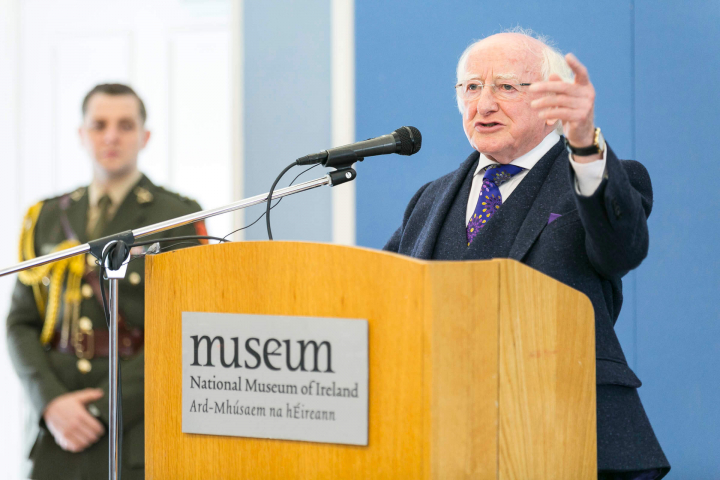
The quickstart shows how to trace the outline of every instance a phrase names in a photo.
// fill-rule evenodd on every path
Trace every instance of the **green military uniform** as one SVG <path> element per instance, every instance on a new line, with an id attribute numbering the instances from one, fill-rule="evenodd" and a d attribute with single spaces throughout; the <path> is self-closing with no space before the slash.
<path id="1" fill-rule="evenodd" d="M 36 268 L 19 275 L 7 321 L 8 348 L 14 366 L 32 406 L 31 432 L 28 439 L 29 477 L 35 479 L 106 479 L 108 472 L 108 357 L 94 354 L 103 348 L 93 340 L 107 338 L 107 326 L 98 294 L 97 268 L 92 257 L 79 257 Z M 144 324 L 144 260 L 138 259 L 129 264 L 125 278 L 119 282 L 119 308 L 126 333 L 120 340 L 120 355 L 130 347 L 130 353 L 121 359 L 124 427 L 122 448 L 124 480 L 144 478 L 144 354 L 142 348 L 142 331 Z M 23 260 L 88 241 L 86 230 L 89 202 L 87 188 L 80 188 L 72 193 L 48 200 L 31 208 L 25 221 L 20 249 Z M 42 420 L 42 413 L 50 401 L 60 395 L 86 388 L 101 388 L 105 393 L 103 398 L 88 405 L 88 410 L 106 424 L 106 433 L 99 441 L 80 453 L 67 452 L 58 446 Z M 118 208 L 112 219 L 105 225 L 103 236 L 152 224 L 198 211 L 200 207 L 196 202 L 156 186 L 143 175 Z M 203 234 L 204 226 L 190 224 L 145 239 Z"/>

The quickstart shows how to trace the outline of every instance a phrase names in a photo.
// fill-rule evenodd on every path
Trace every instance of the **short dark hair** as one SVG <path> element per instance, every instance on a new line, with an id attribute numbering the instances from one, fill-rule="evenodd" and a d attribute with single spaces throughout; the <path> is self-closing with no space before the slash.
<path id="1" fill-rule="evenodd" d="M 87 112 L 88 104 L 92 96 L 96 94 L 119 95 L 130 95 L 134 97 L 138 100 L 139 108 L 139 113 L 143 124 L 146 122 L 147 114 L 144 103 L 134 90 L 130 86 L 117 83 L 111 84 L 99 84 L 92 88 L 86 95 L 82 103 L 82 114 L 84 119 Z"/>

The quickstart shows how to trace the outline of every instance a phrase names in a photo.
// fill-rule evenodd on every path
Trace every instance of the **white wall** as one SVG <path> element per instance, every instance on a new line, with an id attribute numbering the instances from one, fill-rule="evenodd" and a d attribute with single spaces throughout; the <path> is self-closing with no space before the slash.
<path id="1" fill-rule="evenodd" d="M 90 162 L 78 144 L 77 131 L 81 119 L 80 106 L 85 93 L 97 83 L 120 82 L 131 84 L 146 103 L 151 140 L 140 158 L 140 168 L 155 182 L 198 200 L 206 208 L 227 204 L 235 199 L 232 121 L 234 104 L 231 85 L 232 43 L 231 0 L 186 1 L 182 0 L 133 0 L 115 1 L 77 0 L 58 2 L 51 0 L 0 0 L 0 155 L 3 174 L 0 178 L 0 197 L 6 234 L 0 237 L 0 266 L 5 267 L 17 262 L 17 239 L 21 218 L 27 207 L 39 200 L 72 190 L 91 181 Z M 1 478 L 19 478 L 23 404 L 20 386 L 8 361 L 4 334 L 0 336 L 0 381 L 4 387 L 0 400 L 0 452 Z M 226 215 L 207 221 L 210 233 L 224 234 L 232 229 L 234 217 Z M 0 313 L 6 316 L 14 277 L 0 278 Z"/>
<path id="2" fill-rule="evenodd" d="M 270 106 L 279 99 L 254 95 L 262 75 L 272 75 L 272 81 L 286 82 L 271 66 L 274 49 L 295 48 L 329 58 L 327 73 L 318 73 L 312 64 L 298 69 L 309 77 L 296 80 L 310 84 L 319 80 L 327 89 L 314 95 L 330 97 L 330 102 L 317 102 L 308 96 L 296 111 L 279 113 L 304 117 L 306 108 L 329 118 L 327 135 L 319 133 L 317 146 L 300 132 L 284 131 L 277 137 L 289 144 L 316 150 L 354 142 L 354 0 L 314 0 L 310 3 L 282 0 L 273 5 L 231 0 L 0 0 L 0 202 L 6 234 L 0 237 L 0 268 L 17 262 L 17 240 L 22 214 L 36 201 L 69 191 L 90 181 L 90 163 L 78 144 L 77 129 L 81 119 L 80 106 L 84 94 L 96 83 L 120 81 L 131 84 L 146 102 L 152 139 L 140 158 L 140 168 L 154 181 L 198 200 L 204 208 L 216 207 L 247 196 L 248 184 L 266 192 L 271 183 L 245 177 L 249 168 L 274 177 L 277 169 L 265 163 L 268 156 L 249 154 L 244 136 L 248 125 L 274 110 Z M 355 188 L 351 183 L 332 190 L 298 195 L 273 212 L 273 226 L 293 207 L 304 215 L 287 237 L 351 244 L 355 242 Z M 4 335 L 0 335 L 0 380 L 4 389 L 0 401 L 0 461 L 2 478 L 19 478 L 22 397 L 19 385 L 7 357 Z M 270 45 L 246 36 L 245 26 L 254 19 L 245 14 L 250 5 L 250 15 L 260 15 L 281 26 L 296 20 L 284 14 L 292 8 L 311 18 L 315 11 L 330 13 L 318 26 L 327 40 L 319 44 L 315 36 L 285 38 L 281 29 Z M 253 211 L 241 211 L 209 220 L 209 233 L 221 235 L 256 218 Z M 6 316 L 14 278 L 0 278 L 0 315 Z M 271 134 L 267 139 L 254 139 L 257 151 L 279 141 Z M 329 203 L 325 218 L 307 213 Z M 245 56 L 255 59 L 251 71 L 245 69 Z M 324 175 L 318 167 L 304 179 Z M 294 158 L 311 152 L 289 152 Z M 245 111 L 250 96 L 254 110 Z M 330 227 L 318 230 L 317 221 Z M 254 87 L 246 88 L 246 77 Z M 246 238 L 242 232 L 235 240 Z"/>
<path id="3" fill-rule="evenodd" d="M 18 103 L 19 79 L 18 74 L 19 52 L 19 0 L 0 0 L 0 168 L 2 172 L 0 176 L 0 203 L 2 207 L 0 219 L 5 228 L 5 234 L 0 237 L 0 265 L 10 265 L 17 260 L 17 236 L 19 229 L 21 212 L 19 190 L 19 152 Z M 0 464 L 8 479 L 19 478 L 19 471 L 21 451 L 20 433 L 22 426 L 21 399 L 19 383 L 9 363 L 4 333 L 0 337 L 0 383 L 2 387 L 0 398 L 0 422 L 3 432 L 0 436 Z M 0 314 L 4 317 L 8 307 L 11 290 L 15 278 L 0 278 Z"/>

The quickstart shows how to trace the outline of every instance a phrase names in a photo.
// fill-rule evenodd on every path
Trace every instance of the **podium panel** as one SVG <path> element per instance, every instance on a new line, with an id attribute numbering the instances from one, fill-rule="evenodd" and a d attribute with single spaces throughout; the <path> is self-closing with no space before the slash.
<path id="1" fill-rule="evenodd" d="M 412 479 L 457 479 L 596 478 L 595 371 L 593 307 L 584 295 L 510 259 L 475 262 L 428 262 L 374 250 L 322 244 L 274 241 L 234 243 L 197 247 L 146 257 L 146 368 L 146 478 L 151 479 L 395 478 Z M 186 311 L 368 319 L 369 327 L 369 445 L 357 446 L 182 433 L 182 312 Z"/>

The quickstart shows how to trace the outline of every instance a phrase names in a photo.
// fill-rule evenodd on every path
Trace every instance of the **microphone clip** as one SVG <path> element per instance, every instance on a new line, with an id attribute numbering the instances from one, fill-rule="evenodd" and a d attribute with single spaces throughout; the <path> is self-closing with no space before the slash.
<path id="1" fill-rule="evenodd" d="M 349 182 L 355 179 L 357 175 L 356 171 L 352 168 L 348 168 L 338 169 L 327 174 L 331 182 L 331 186 L 336 186 L 344 183 Z"/>
<path id="2" fill-rule="evenodd" d="M 329 150 L 327 158 L 323 163 L 323 166 L 337 169 L 328 174 L 330 178 L 332 187 L 354 180 L 358 174 L 352 167 L 356 162 L 365 160 L 362 157 L 358 157 L 357 153 L 351 150 Z"/>

